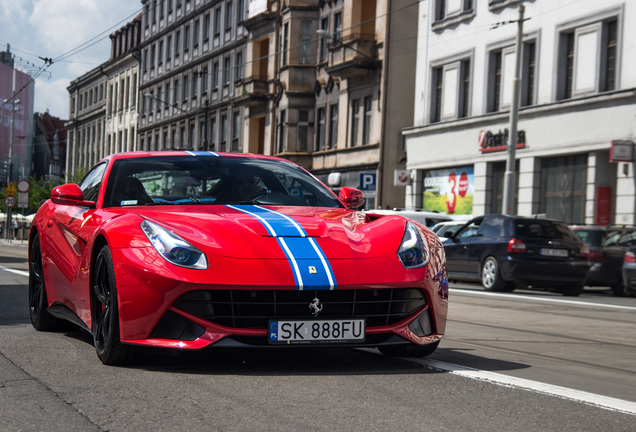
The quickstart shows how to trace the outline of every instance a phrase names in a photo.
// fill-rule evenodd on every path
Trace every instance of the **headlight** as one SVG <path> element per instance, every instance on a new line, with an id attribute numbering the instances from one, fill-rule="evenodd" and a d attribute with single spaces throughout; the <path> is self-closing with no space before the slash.
<path id="1" fill-rule="evenodd" d="M 153 246 L 162 257 L 171 263 L 179 266 L 196 269 L 207 269 L 208 266 L 206 257 L 204 253 L 172 232 L 155 223 L 145 220 L 141 224 L 141 228 Z"/>
<path id="2" fill-rule="evenodd" d="M 404 267 L 409 268 L 417 268 L 426 265 L 429 261 L 430 256 L 428 244 L 425 237 L 420 228 L 411 222 L 407 222 L 405 231 L 400 248 L 398 250 L 397 254 Z"/>

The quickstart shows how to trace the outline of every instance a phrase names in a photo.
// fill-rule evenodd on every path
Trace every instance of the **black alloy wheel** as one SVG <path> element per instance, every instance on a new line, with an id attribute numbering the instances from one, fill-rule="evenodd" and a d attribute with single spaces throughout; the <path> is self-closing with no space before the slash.
<path id="1" fill-rule="evenodd" d="M 97 255 L 91 277 L 92 297 L 92 309 L 94 345 L 99 358 L 104 364 L 111 365 L 125 363 L 129 358 L 130 347 L 120 342 L 118 304 L 115 276 L 111 253 L 108 246 L 104 246 Z"/>
<path id="2" fill-rule="evenodd" d="M 43 270 L 43 264 L 40 240 L 37 233 L 31 243 L 29 258 L 29 272 L 28 295 L 30 322 L 35 329 L 41 331 L 54 330 L 57 326 L 58 320 L 47 312 L 48 303 Z"/>

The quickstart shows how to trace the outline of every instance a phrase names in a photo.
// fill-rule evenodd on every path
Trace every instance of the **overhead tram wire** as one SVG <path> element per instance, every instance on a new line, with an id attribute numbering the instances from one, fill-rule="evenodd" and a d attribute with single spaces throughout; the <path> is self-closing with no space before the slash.
<path id="1" fill-rule="evenodd" d="M 132 14 L 123 19 L 90 39 L 61 55 L 53 59 L 54 62 L 58 62 L 68 58 L 75 55 L 84 50 L 89 48 L 104 39 L 109 36 L 112 31 L 119 28 L 123 23 L 129 22 L 129 20 L 137 15 L 141 12 L 141 8 Z"/>

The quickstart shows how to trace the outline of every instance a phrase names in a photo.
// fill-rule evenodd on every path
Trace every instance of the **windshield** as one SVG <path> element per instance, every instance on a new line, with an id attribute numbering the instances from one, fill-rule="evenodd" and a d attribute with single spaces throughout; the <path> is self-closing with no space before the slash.
<path id="1" fill-rule="evenodd" d="M 252 158 L 196 155 L 198 156 L 157 156 L 116 160 L 110 173 L 104 199 L 104 207 L 139 205 L 178 204 L 263 204 L 296 206 L 343 207 L 336 197 L 316 179 L 298 166 L 289 162 L 283 161 Z"/>

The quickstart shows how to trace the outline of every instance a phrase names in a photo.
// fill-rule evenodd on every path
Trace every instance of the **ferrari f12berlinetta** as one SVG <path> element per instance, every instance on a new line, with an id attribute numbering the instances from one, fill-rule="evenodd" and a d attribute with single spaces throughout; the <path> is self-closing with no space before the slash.
<path id="1" fill-rule="evenodd" d="M 358 210 L 364 203 L 363 192 L 344 186 L 337 196 L 306 170 L 284 159 L 253 155 L 171 151 L 122 153 L 109 156 L 95 165 L 80 183 L 56 186 L 35 216 L 29 235 L 29 304 L 31 321 L 36 330 L 54 329 L 60 320 L 71 321 L 92 334 L 99 359 L 106 364 L 125 363 L 140 346 L 195 350 L 211 347 L 242 348 L 304 346 L 376 347 L 388 355 L 425 355 L 433 353 L 444 333 L 447 313 L 448 289 L 444 250 L 438 238 L 424 226 L 399 216 L 372 215 Z"/>

